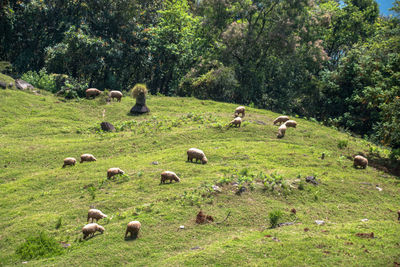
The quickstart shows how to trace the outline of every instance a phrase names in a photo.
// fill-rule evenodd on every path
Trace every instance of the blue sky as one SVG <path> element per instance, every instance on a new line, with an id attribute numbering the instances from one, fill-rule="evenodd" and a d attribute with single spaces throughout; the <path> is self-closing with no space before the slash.
<path id="1" fill-rule="evenodd" d="M 381 14 L 388 15 L 390 14 L 389 10 L 393 5 L 394 0 L 376 0 L 376 1 L 379 5 L 379 7 Z"/>

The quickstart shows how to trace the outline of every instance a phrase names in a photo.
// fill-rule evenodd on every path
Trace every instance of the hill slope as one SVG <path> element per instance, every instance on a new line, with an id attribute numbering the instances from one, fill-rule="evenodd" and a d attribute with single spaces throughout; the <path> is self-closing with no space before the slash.
<path id="1" fill-rule="evenodd" d="M 283 139 L 276 139 L 277 127 L 271 123 L 278 114 L 248 107 L 243 128 L 228 128 L 224 126 L 231 120 L 235 105 L 187 98 L 149 96 L 148 103 L 151 114 L 133 118 L 127 114 L 135 100 L 125 96 L 120 103 L 105 104 L 104 99 L 73 101 L 64 101 L 46 93 L 38 95 L 14 90 L 0 90 L 0 97 L 0 216 L 0 265 L 13 265 L 23 261 L 14 251 L 28 237 L 44 231 L 57 240 L 72 244 L 63 255 L 27 261 L 29 265 L 114 265 L 129 264 L 137 266 L 226 265 L 389 265 L 400 261 L 399 243 L 400 227 L 396 219 L 399 200 L 398 179 L 374 168 L 354 169 L 348 156 L 360 152 L 368 153 L 368 143 L 310 121 L 299 119 L 297 129 L 290 128 Z M 81 243 L 81 229 L 86 223 L 87 210 L 94 206 L 109 216 L 98 223 L 107 229 L 104 233 Z M 215 182 L 236 181 L 238 177 L 254 181 L 252 185 L 245 184 L 247 191 L 238 196 L 232 184 L 221 185 L 222 193 L 211 194 L 207 191 Z M 97 157 L 97 162 L 78 164 L 73 167 L 61 168 L 64 157 L 78 157 L 84 153 L 91 153 Z M 200 148 L 206 153 L 209 163 L 205 165 L 186 162 L 186 150 L 192 147 Z M 143 224 L 139 240 L 124 241 L 126 225 L 131 220 L 138 220 Z M 270 229 L 268 214 L 274 210 L 281 210 L 283 215 L 279 222 L 295 222 L 297 224 Z M 181 178 L 181 183 L 159 185 L 159 175 L 164 170 L 175 171 Z M 219 222 L 231 213 L 225 222 L 195 225 L 195 217 L 200 208 Z M 121 177 L 114 181 L 106 181 L 106 170 L 111 167 L 121 167 L 129 177 Z M 264 190 L 263 177 L 284 178 L 283 187 Z M 113 123 L 119 130 L 115 133 L 102 133 L 97 131 L 99 123 L 104 120 Z M 322 182 L 316 186 L 302 182 L 309 175 L 315 176 Z M 357 237 L 356 233 L 374 233 L 375 239 Z M 347 147 L 338 149 L 339 140 L 347 140 Z M 317 226 L 314 220 L 325 220 L 325 225 Z M 296 215 L 291 214 L 292 207 L 298 211 Z M 319 158 L 323 152 L 326 156 L 323 161 Z M 376 185 L 384 190 L 377 190 Z"/>

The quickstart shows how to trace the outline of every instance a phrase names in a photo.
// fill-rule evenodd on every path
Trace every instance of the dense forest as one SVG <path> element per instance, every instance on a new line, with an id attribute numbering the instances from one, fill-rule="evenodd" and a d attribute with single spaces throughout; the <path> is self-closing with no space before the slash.
<path id="1" fill-rule="evenodd" d="M 146 83 L 152 94 L 184 96 L 238 103 L 318 120 L 328 124 L 348 130 L 381 144 L 393 147 L 393 157 L 399 157 L 400 150 L 400 1 L 396 0 L 393 6 L 394 16 L 384 17 L 379 15 L 379 9 L 375 0 L 188 0 L 169 1 L 155 0 L 132 1 L 128 0 L 101 0 L 97 1 L 75 0 L 20 0 L 16 1 L 4 1 L 0 8 L 0 58 L 3 62 L 1 71 L 16 77 L 21 77 L 36 86 L 72 98 L 81 96 L 88 87 L 107 89 L 128 90 L 137 83 Z"/>

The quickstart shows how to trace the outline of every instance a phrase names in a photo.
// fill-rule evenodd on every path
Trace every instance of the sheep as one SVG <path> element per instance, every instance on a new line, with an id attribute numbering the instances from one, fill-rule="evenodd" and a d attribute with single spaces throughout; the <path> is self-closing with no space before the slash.
<path id="1" fill-rule="evenodd" d="M 284 123 L 287 127 L 291 127 L 296 128 L 297 124 L 297 122 L 293 120 L 289 120 Z"/>
<path id="2" fill-rule="evenodd" d="M 126 234 L 125 232 L 125 238 L 127 238 L 128 234 L 130 232 L 131 238 L 137 238 L 141 227 L 141 223 L 138 221 L 132 221 L 127 224 Z"/>
<path id="3" fill-rule="evenodd" d="M 161 180 L 160 184 L 163 184 L 167 181 L 165 180 L 170 180 L 170 182 L 171 184 L 173 180 L 177 182 L 180 182 L 180 178 L 173 172 L 169 171 L 165 171 L 161 173 Z"/>
<path id="4" fill-rule="evenodd" d="M 80 158 L 81 158 L 80 163 L 83 163 L 85 161 L 89 162 L 94 161 L 98 160 L 91 154 L 82 154 Z"/>
<path id="5" fill-rule="evenodd" d="M 229 127 L 230 126 L 240 127 L 242 122 L 242 121 L 241 117 L 237 117 L 229 123 Z"/>
<path id="6" fill-rule="evenodd" d="M 285 135 L 285 131 L 286 133 L 287 128 L 285 124 L 282 124 L 278 129 L 277 139 L 278 138 L 283 138 Z"/>
<path id="7" fill-rule="evenodd" d="M 62 167 L 63 168 L 68 165 L 73 166 L 75 165 L 76 161 L 76 159 L 72 157 L 69 157 L 64 159 L 64 163 Z"/>
<path id="8" fill-rule="evenodd" d="M 368 166 L 368 159 L 362 156 L 358 155 L 357 154 L 354 158 L 354 167 L 360 166 L 361 167 L 364 169 Z"/>
<path id="9" fill-rule="evenodd" d="M 1 88 L 6 89 L 7 87 L 7 83 L 5 82 L 0 81 L 0 86 Z"/>
<path id="10" fill-rule="evenodd" d="M 239 114 L 242 114 L 242 119 L 245 115 L 245 108 L 244 106 L 240 106 L 235 109 L 235 113 L 234 114 L 236 118 L 237 116 L 238 118 Z"/>
<path id="11" fill-rule="evenodd" d="M 109 96 L 112 99 L 116 98 L 118 102 L 121 102 L 121 99 L 123 95 L 122 92 L 114 90 L 112 91 L 110 91 Z"/>
<path id="12" fill-rule="evenodd" d="M 82 228 L 83 238 L 84 239 L 86 239 L 87 236 L 94 236 L 95 232 L 99 231 L 97 232 L 103 233 L 105 230 L 105 228 L 101 226 L 96 223 L 91 223 L 86 225 Z"/>
<path id="13" fill-rule="evenodd" d="M 96 222 L 101 219 L 107 217 L 107 215 L 103 214 L 100 210 L 96 209 L 91 209 L 88 211 L 87 220 L 88 223 L 91 218 L 93 223 L 94 219 L 96 220 Z"/>
<path id="14" fill-rule="evenodd" d="M 101 94 L 102 92 L 99 90 L 95 88 L 90 88 L 85 91 L 86 93 L 86 98 L 93 97 L 93 98 Z"/>
<path id="15" fill-rule="evenodd" d="M 107 178 L 109 179 L 115 175 L 120 174 L 124 174 L 125 172 L 118 168 L 110 168 L 109 170 L 108 168 L 107 174 Z"/>
<path id="16" fill-rule="evenodd" d="M 273 125 L 276 125 L 278 122 L 281 126 L 282 123 L 284 123 L 289 120 L 289 117 L 287 116 L 280 116 L 278 117 L 274 120 Z"/>
<path id="17" fill-rule="evenodd" d="M 199 160 L 201 160 L 202 164 L 206 164 L 208 161 L 203 151 L 199 149 L 193 148 L 192 148 L 187 151 L 188 161 L 192 162 L 194 157 L 196 159 L 196 163 Z"/>

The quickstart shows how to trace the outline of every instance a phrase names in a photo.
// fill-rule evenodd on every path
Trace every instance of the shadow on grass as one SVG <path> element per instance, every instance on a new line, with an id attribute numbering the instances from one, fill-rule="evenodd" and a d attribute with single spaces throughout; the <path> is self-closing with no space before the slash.
<path id="1" fill-rule="evenodd" d="M 134 241 L 134 240 L 138 239 L 138 236 L 128 236 L 130 237 L 125 237 L 124 240 L 128 242 Z"/>
<path id="2" fill-rule="evenodd" d="M 89 236 L 84 239 L 82 238 L 84 241 L 87 241 L 100 235 L 102 235 L 102 233 L 98 233 L 92 236 Z"/>

